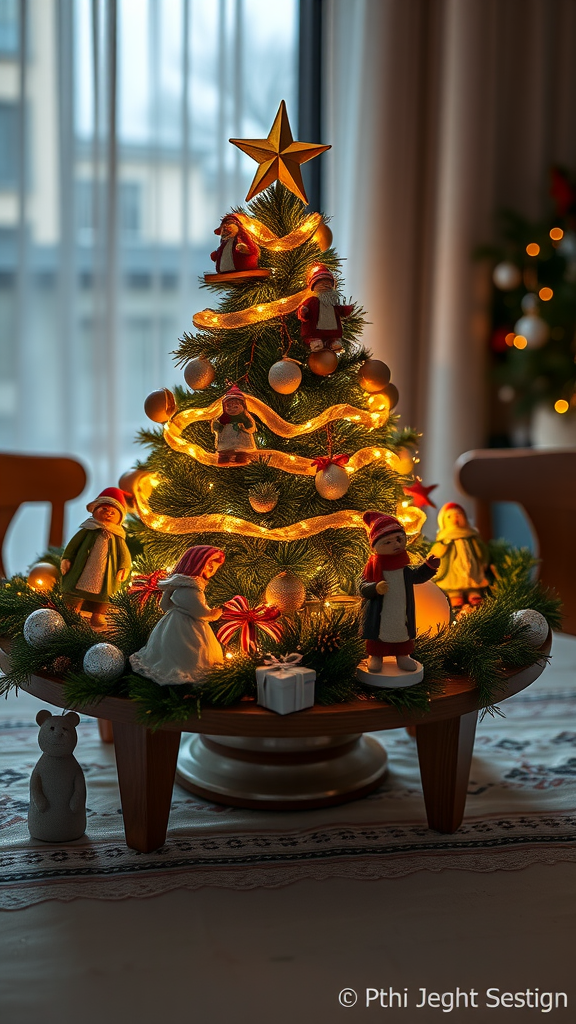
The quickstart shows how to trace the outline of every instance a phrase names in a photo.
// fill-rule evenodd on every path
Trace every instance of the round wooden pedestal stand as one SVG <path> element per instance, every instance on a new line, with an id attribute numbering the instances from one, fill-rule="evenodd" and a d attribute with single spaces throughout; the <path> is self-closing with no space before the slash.
<path id="1" fill-rule="evenodd" d="M 479 705 L 476 687 L 467 678 L 448 679 L 443 693 L 432 698 L 428 713 L 407 713 L 367 699 L 326 707 L 317 706 L 283 717 L 247 701 L 228 709 L 202 708 L 201 717 L 191 716 L 185 723 L 170 723 L 153 732 L 137 722 L 135 707 L 129 700 L 111 697 L 77 710 L 112 724 L 127 846 L 143 852 L 155 850 L 164 844 L 182 733 L 196 733 L 192 741 L 184 740 L 177 779 L 195 792 L 219 802 L 251 807 L 290 809 L 340 803 L 365 794 L 378 785 L 386 772 L 386 755 L 380 743 L 363 733 L 405 727 L 415 732 L 428 825 L 439 832 L 452 833 L 460 826 L 463 815 Z M 67 708 L 62 681 L 44 675 L 32 676 L 24 690 L 53 705 Z M 508 676 L 495 699 L 499 703 L 528 686 L 543 672 L 545 660 Z M 551 648 L 551 634 L 540 649 L 545 656 Z M 0 667 L 9 668 L 9 658 L 2 652 Z"/>

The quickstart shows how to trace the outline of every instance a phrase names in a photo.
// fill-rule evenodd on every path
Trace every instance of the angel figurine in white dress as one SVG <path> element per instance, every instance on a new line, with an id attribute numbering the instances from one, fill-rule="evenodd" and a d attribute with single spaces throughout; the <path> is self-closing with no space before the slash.
<path id="1" fill-rule="evenodd" d="M 169 577 L 157 584 L 163 593 L 160 606 L 165 613 L 152 631 L 145 647 L 130 656 L 130 662 L 135 672 L 153 680 L 160 685 L 200 684 L 213 666 L 224 663 L 222 649 L 209 624 L 221 616 L 222 608 L 209 608 L 204 597 L 206 582 L 225 561 L 225 553 L 219 549 L 208 545 L 198 545 L 188 549 L 179 561 Z"/>

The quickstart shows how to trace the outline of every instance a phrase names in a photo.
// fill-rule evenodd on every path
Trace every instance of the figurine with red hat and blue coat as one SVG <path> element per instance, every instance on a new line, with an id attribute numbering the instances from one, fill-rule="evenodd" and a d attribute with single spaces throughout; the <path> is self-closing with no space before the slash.
<path id="1" fill-rule="evenodd" d="M 340 305 L 340 297 L 335 287 L 335 277 L 325 265 L 317 265 L 312 269 L 308 281 L 308 287 L 313 294 L 298 308 L 297 315 L 301 322 L 301 337 L 312 353 L 325 348 L 338 352 L 342 350 L 342 321 L 352 313 L 354 305 Z"/>
<path id="2" fill-rule="evenodd" d="M 406 548 L 406 533 L 400 521 L 393 516 L 370 511 L 362 516 L 368 532 L 372 554 L 363 571 L 358 591 L 364 600 L 362 612 L 362 636 L 366 642 L 367 662 L 361 663 L 359 677 L 382 673 L 384 659 L 395 659 L 391 674 L 398 672 L 399 678 L 408 673 L 415 673 L 414 682 L 422 678 L 422 668 L 412 655 L 416 633 L 414 587 L 431 579 L 435 575 L 440 561 L 432 555 L 420 565 L 411 565 Z M 393 685 L 392 682 L 380 682 L 376 685 Z M 394 685 L 407 685 L 403 679 Z"/>
<path id="3" fill-rule="evenodd" d="M 125 531 L 122 524 L 127 513 L 127 494 L 118 488 L 112 487 L 105 489 L 85 507 L 90 514 L 64 549 L 61 561 L 62 582 L 61 587 L 67 605 L 78 612 L 85 601 L 90 603 L 92 626 L 98 628 L 106 625 L 105 615 L 110 599 L 127 577 L 131 567 L 131 557 L 125 538 Z"/>
<path id="4" fill-rule="evenodd" d="M 251 453 L 256 450 L 254 435 L 256 431 L 256 422 L 247 410 L 246 397 L 237 385 L 233 385 L 224 396 L 222 400 L 222 413 L 212 421 L 211 428 L 216 438 L 216 448 L 218 455 L 218 465 L 243 465 L 250 461 Z"/>

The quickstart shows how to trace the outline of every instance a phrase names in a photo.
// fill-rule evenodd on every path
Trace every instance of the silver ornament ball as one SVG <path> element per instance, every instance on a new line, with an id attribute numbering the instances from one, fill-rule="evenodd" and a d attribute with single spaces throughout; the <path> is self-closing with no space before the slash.
<path id="1" fill-rule="evenodd" d="M 293 394 L 298 388 L 302 380 L 302 372 L 298 363 L 288 357 L 284 357 L 271 366 L 268 374 L 268 378 L 270 385 L 277 393 L 284 394 Z"/>
<path id="2" fill-rule="evenodd" d="M 544 345 L 548 339 L 550 331 L 549 325 L 541 318 L 537 315 L 533 314 L 522 316 L 516 323 L 514 329 L 516 334 L 525 337 L 528 349 L 537 349 Z"/>
<path id="3" fill-rule="evenodd" d="M 521 299 L 521 307 L 524 314 L 536 313 L 539 305 L 538 297 L 535 293 L 529 292 Z"/>
<path id="4" fill-rule="evenodd" d="M 544 642 L 548 635 L 549 629 L 547 621 L 543 615 L 535 610 L 531 609 L 522 609 L 513 613 L 512 620 L 515 625 L 524 625 L 528 627 L 528 638 L 535 647 L 540 647 Z"/>
<path id="5" fill-rule="evenodd" d="M 214 379 L 215 375 L 215 371 L 213 365 L 204 357 L 200 356 L 192 359 L 187 363 L 184 369 L 184 377 L 187 384 L 192 390 L 200 390 L 204 389 L 210 385 Z"/>
<path id="6" fill-rule="evenodd" d="M 505 291 L 515 290 L 521 283 L 522 277 L 520 269 L 514 264 L 509 261 L 502 261 L 493 269 L 493 279 L 494 283 L 500 290 Z"/>
<path id="7" fill-rule="evenodd" d="M 320 470 L 316 475 L 315 480 L 315 485 L 318 492 L 323 498 L 330 500 L 336 500 L 344 496 L 347 492 L 349 487 L 350 481 L 348 473 L 342 467 L 332 464 L 324 470 Z"/>
<path id="8" fill-rule="evenodd" d="M 304 585 L 300 579 L 293 574 L 285 571 L 274 577 L 269 583 L 265 592 L 265 599 L 268 604 L 279 608 L 282 612 L 287 613 L 295 611 L 303 605 L 306 593 Z"/>
<path id="9" fill-rule="evenodd" d="M 103 642 L 94 645 L 86 652 L 83 662 L 84 673 L 102 682 L 109 682 L 121 677 L 125 664 L 125 656 L 115 645 Z"/>
<path id="10" fill-rule="evenodd" d="M 48 608 L 40 608 L 31 613 L 25 620 L 23 628 L 23 634 L 26 641 L 31 647 L 41 647 L 59 634 L 65 627 L 65 621 L 59 612 L 54 609 Z"/>

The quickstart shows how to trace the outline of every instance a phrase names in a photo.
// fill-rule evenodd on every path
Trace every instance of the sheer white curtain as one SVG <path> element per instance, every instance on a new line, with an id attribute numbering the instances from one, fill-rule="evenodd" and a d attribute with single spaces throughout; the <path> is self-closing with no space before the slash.
<path id="1" fill-rule="evenodd" d="M 576 165 L 576 64 L 572 55 L 576 33 L 576 4 L 569 0 L 326 0 L 327 108 L 326 137 L 334 144 L 333 157 L 325 164 L 328 174 L 324 206 L 334 214 L 335 243 L 346 259 L 347 290 L 364 303 L 372 322 L 366 337 L 375 354 L 389 362 L 401 396 L 399 408 L 405 421 L 424 431 L 420 469 L 426 483 L 438 483 L 437 502 L 455 497 L 451 469 L 459 453 L 484 444 L 484 359 L 490 291 L 490 267 L 472 262 L 473 248 L 491 237 L 493 211 L 508 204 L 535 218 L 545 201 L 550 163 Z"/>
<path id="2" fill-rule="evenodd" d="M 282 97 L 296 120 L 298 0 L 109 0 L 0 0 L 0 448 L 10 450 L 72 454 L 88 466 L 90 494 L 114 483 L 139 454 L 133 437 L 146 422 L 142 404 L 149 391 L 181 381 L 170 356 L 196 310 L 206 304 L 197 279 L 209 267 L 215 229 L 227 208 L 242 202 L 253 174 L 253 162 L 227 143 L 229 137 L 265 137 Z M 45 543 L 37 511 L 29 508 L 16 524 L 6 553 L 9 570 L 22 569 Z M 70 529 L 74 528 L 86 498 L 70 509 Z"/>

